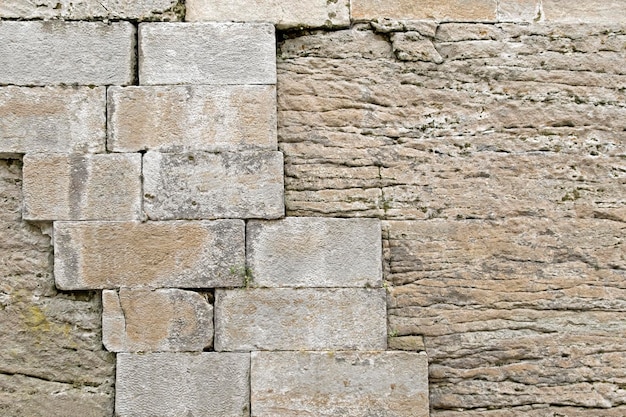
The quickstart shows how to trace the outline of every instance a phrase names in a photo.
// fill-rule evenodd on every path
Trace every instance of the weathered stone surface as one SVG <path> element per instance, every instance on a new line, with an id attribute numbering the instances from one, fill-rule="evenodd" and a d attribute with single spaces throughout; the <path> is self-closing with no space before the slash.
<path id="1" fill-rule="evenodd" d="M 255 286 L 272 287 L 380 287 L 382 282 L 381 237 L 380 221 L 375 219 L 287 218 L 279 221 L 250 221 L 247 225 L 246 251 L 247 263 L 253 276 Z"/>
<path id="2" fill-rule="evenodd" d="M 147 152 L 144 157 L 144 209 L 149 218 L 156 220 L 179 219 L 246 218 L 278 218 L 284 215 L 283 184 L 283 160 L 281 152 L 262 152 L 220 153 L 195 152 L 191 153 L 169 154 L 154 152 Z"/>
<path id="3" fill-rule="evenodd" d="M 139 80 L 141 85 L 170 84 L 276 84 L 275 43 L 274 26 L 267 23 L 223 23 L 143 23 L 139 25 Z"/>
<path id="4" fill-rule="evenodd" d="M 252 415 L 259 417 L 315 416 L 319 417 L 381 415 L 392 417 L 429 417 L 428 392 L 428 366 L 426 354 L 421 353 L 393 352 L 251 352 L 251 399 Z"/>
<path id="5" fill-rule="evenodd" d="M 614 23 L 622 24 L 626 22 L 626 0 L 611 0 L 607 1 L 597 0 L 542 0 L 542 8 L 546 20 L 571 23 L 597 23 L 601 24 Z"/>
<path id="6" fill-rule="evenodd" d="M 434 19 L 440 21 L 468 20 L 479 21 L 491 21 L 496 19 L 496 0 L 453 0 L 449 1 L 427 0 L 351 0 L 351 16 L 353 20 L 375 20 L 381 18 L 404 19 Z"/>
<path id="7" fill-rule="evenodd" d="M 417 32 L 403 32 L 399 33 L 392 33 L 390 36 L 393 50 L 399 60 L 404 61 L 417 61 L 432 62 L 439 64 L 443 62 L 443 59 L 433 44 L 431 40 Z"/>
<path id="8" fill-rule="evenodd" d="M 0 75 L 0 84 L 30 85 L 63 84 L 95 85 L 128 84 L 133 82 L 135 57 L 134 50 L 135 29 L 131 23 L 125 22 L 104 23 L 100 22 L 30 21 L 0 21 L 0 61 L 3 65 Z"/>
<path id="9" fill-rule="evenodd" d="M 215 313 L 215 351 L 286 350 L 350 350 L 384 350 L 386 346 L 386 310 L 384 289 L 258 289 L 216 290 Z"/>
<path id="10" fill-rule="evenodd" d="M 213 308 L 203 296 L 196 292 L 174 289 L 159 289 L 153 290 L 123 288 L 119 290 L 104 290 L 102 294 L 103 308 L 103 343 L 107 350 L 115 352 L 198 351 L 211 347 L 213 338 Z"/>
<path id="11" fill-rule="evenodd" d="M 0 155 L 19 154 L 34 152 L 81 153 L 94 152 L 103 152 L 105 143 L 105 89 L 101 87 L 92 88 L 82 87 L 73 88 L 59 87 L 20 87 L 8 86 L 0 88 Z"/>
<path id="12" fill-rule="evenodd" d="M 424 351 L 425 349 L 424 341 L 422 336 L 392 336 L 390 335 L 388 339 L 388 349 L 392 350 L 415 351 Z"/>
<path id="13" fill-rule="evenodd" d="M 227 287 L 243 285 L 243 277 L 232 271 L 244 263 L 244 222 L 240 220 L 221 220 L 193 222 L 176 221 L 168 222 L 54 222 L 54 268 L 56 283 L 59 288 L 72 290 L 129 287 L 170 287 L 193 288 Z"/>
<path id="14" fill-rule="evenodd" d="M 141 154 L 100 154 L 96 155 L 40 154 L 28 154 L 24 157 L 23 184 L 24 203 L 23 218 L 29 220 L 138 220 L 142 217 L 141 204 Z"/>
<path id="15" fill-rule="evenodd" d="M 274 86 L 239 86 L 165 86 L 143 87 L 110 87 L 108 93 L 108 150 L 116 152 L 134 152 L 142 150 L 156 150 L 170 152 L 195 150 L 218 151 L 233 151 L 249 149 L 262 149 L 277 150 L 276 127 L 276 92 Z"/>
<path id="16" fill-rule="evenodd" d="M 250 353 L 222 353 L 208 352 L 199 353 L 118 354 L 117 365 L 116 400 L 116 416 L 123 417 L 184 416 L 225 417 L 246 417 L 250 415 L 249 402 Z"/>
<path id="17" fill-rule="evenodd" d="M 511 22 L 533 22 L 539 21 L 542 17 L 540 0 L 500 0 L 498 3 L 498 10 L 497 15 L 498 21 Z"/>
<path id="18" fill-rule="evenodd" d="M 236 2 L 225 0 L 187 0 L 186 5 L 187 12 L 185 18 L 188 21 L 258 21 L 271 22 L 279 28 L 323 27 L 350 26 L 350 0 L 337 0 L 333 1 L 323 0 L 265 0 L 260 2 L 255 0 L 240 0 Z"/>

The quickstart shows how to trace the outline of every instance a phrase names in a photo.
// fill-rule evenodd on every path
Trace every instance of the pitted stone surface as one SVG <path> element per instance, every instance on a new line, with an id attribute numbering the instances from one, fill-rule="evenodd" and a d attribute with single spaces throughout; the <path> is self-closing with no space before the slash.
<path id="1" fill-rule="evenodd" d="M 122 288 L 118 290 L 104 290 L 102 294 L 103 309 L 102 320 L 103 343 L 108 351 L 117 352 L 199 351 L 211 347 L 213 338 L 213 308 L 200 293 L 178 289 L 134 289 Z"/>
<path id="2" fill-rule="evenodd" d="M 382 283 L 381 236 L 380 221 L 376 219 L 293 218 L 274 221 L 250 221 L 247 225 L 246 253 L 248 265 L 253 273 L 255 286 L 264 287 L 380 287 Z"/>
<path id="3" fill-rule="evenodd" d="M 405 19 L 434 19 L 440 21 L 494 21 L 496 16 L 496 0 L 452 0 L 448 1 L 430 0 L 351 0 L 351 15 L 353 20 L 376 20 L 380 18 Z"/>
<path id="4" fill-rule="evenodd" d="M 260 152 L 221 153 L 195 152 L 191 153 L 169 154 L 148 151 L 144 157 L 144 209 L 149 218 L 155 220 L 180 219 L 247 218 L 262 218 L 271 219 L 280 217 L 284 215 L 283 188 L 283 161 L 281 152 L 259 151 Z"/>
<path id="5" fill-rule="evenodd" d="M 428 366 L 426 354 L 420 353 L 396 352 L 360 352 L 328 351 L 324 352 L 251 352 L 251 395 L 252 415 L 256 417 L 292 417 L 297 416 L 336 417 L 386 416 L 391 417 L 429 417 L 428 386 Z"/>
<path id="6" fill-rule="evenodd" d="M 0 73 L 0 84 L 31 85 L 48 85 L 68 84 L 91 85 L 122 85 L 133 83 L 135 55 L 134 50 L 135 28 L 130 22 L 114 22 L 108 23 L 96 22 L 34 21 L 0 21 L 0 60 L 3 64 Z"/>
<path id="7" fill-rule="evenodd" d="M 168 152 L 176 152 L 193 150 L 216 151 L 233 151 L 249 149 L 277 150 L 276 122 L 276 92 L 274 86 L 253 86 L 239 85 L 237 86 L 183 86 L 111 87 L 108 91 L 108 150 L 116 152 L 134 152 L 142 150 L 156 150 Z"/>
<path id="8" fill-rule="evenodd" d="M 275 36 L 273 25 L 265 23 L 143 23 L 139 25 L 139 80 L 141 85 L 171 84 L 276 84 Z"/>
<path id="9" fill-rule="evenodd" d="M 186 416 L 221 417 L 246 417 L 250 415 L 249 402 L 250 353 L 223 353 L 207 352 L 205 353 L 171 353 L 131 354 L 121 353 L 117 355 L 116 406 L 116 417 L 177 417 Z"/>
<path id="10" fill-rule="evenodd" d="M 161 222 L 54 222 L 54 271 L 57 286 L 62 289 L 72 290 L 129 287 L 170 287 L 193 288 L 229 287 L 243 285 L 243 277 L 235 272 L 235 268 L 244 265 L 244 222 L 240 220 L 221 220 L 192 222 L 181 221 Z"/>
<path id="11" fill-rule="evenodd" d="M 289 350 L 384 350 L 386 346 L 386 305 L 384 289 L 294 289 L 287 288 L 268 289 L 255 288 L 238 290 L 216 290 L 215 313 L 215 351 Z"/>
<path id="12" fill-rule="evenodd" d="M 23 218 L 29 220 L 138 220 L 142 217 L 141 208 L 141 154 L 102 154 L 94 155 L 28 154 L 24 157 L 23 184 L 24 201 Z"/>

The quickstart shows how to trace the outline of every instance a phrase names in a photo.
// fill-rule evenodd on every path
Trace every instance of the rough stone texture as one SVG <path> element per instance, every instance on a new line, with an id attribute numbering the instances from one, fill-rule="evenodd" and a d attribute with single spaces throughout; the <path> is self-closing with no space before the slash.
<path id="1" fill-rule="evenodd" d="M 103 152 L 105 144 L 105 89 L 101 87 L 92 88 L 82 87 L 75 88 L 57 87 L 19 87 L 9 86 L 0 88 L 0 157 L 12 154 L 21 154 L 31 152 L 85 153 L 90 152 Z"/>
<path id="2" fill-rule="evenodd" d="M 134 51 L 135 27 L 129 22 L 103 23 L 99 22 L 29 21 L 0 21 L 0 60 L 3 64 L 0 74 L 0 85 L 7 84 L 23 85 L 68 84 L 91 85 L 129 84 L 133 82 L 135 56 Z"/>
<path id="3" fill-rule="evenodd" d="M 139 80 L 141 85 L 170 84 L 276 84 L 275 40 L 274 26 L 266 23 L 143 23 L 139 27 Z"/>
<path id="4" fill-rule="evenodd" d="M 24 205 L 23 218 L 27 220 L 138 220 L 142 217 L 141 202 L 141 154 L 72 155 L 64 154 L 28 154 L 24 157 L 23 184 Z"/>
<path id="5" fill-rule="evenodd" d="M 186 5 L 187 12 L 185 18 L 188 21 L 261 21 L 274 23 L 278 28 L 327 27 L 345 27 L 350 25 L 350 0 L 336 0 L 332 1 L 324 0 L 265 0 L 260 2 L 256 0 L 240 0 L 235 2 L 227 0 L 187 0 Z"/>
<path id="6" fill-rule="evenodd" d="M 191 416 L 216 417 L 246 417 L 250 415 L 249 400 L 250 354 L 244 353 L 159 353 L 139 355 L 133 354 L 118 354 L 117 367 L 116 400 L 116 417 L 168 417 Z"/>
<path id="7" fill-rule="evenodd" d="M 450 0 L 446 1 L 434 0 L 351 0 L 351 16 L 353 20 L 376 20 L 380 18 L 405 19 L 434 19 L 440 21 L 456 21 L 460 20 L 485 21 L 493 21 L 496 17 L 496 0 Z"/>
<path id="8" fill-rule="evenodd" d="M 511 22 L 534 22 L 538 21 L 542 18 L 541 5 L 541 0 L 500 0 L 498 3 L 498 11 L 497 15 L 498 21 Z"/>
<path id="9" fill-rule="evenodd" d="M 195 150 L 218 151 L 233 151 L 249 149 L 262 149 L 277 150 L 276 127 L 276 92 L 274 86 L 239 86 L 166 86 L 144 87 L 111 87 L 108 92 L 108 150 L 116 152 L 134 152 L 142 150 L 156 150 L 170 152 Z"/>
<path id="10" fill-rule="evenodd" d="M 107 350 L 114 352 L 198 351 L 211 347 L 213 338 L 213 308 L 201 294 L 195 292 L 176 289 L 159 289 L 155 290 L 122 288 L 118 291 L 114 290 L 104 290 L 102 294 L 103 310 L 103 342 Z"/>
<path id="11" fill-rule="evenodd" d="M 542 0 L 542 9 L 544 13 L 544 18 L 549 21 L 554 21 L 572 23 L 597 23 L 601 24 L 614 23 L 622 24 L 626 23 L 626 0 Z"/>
<path id="12" fill-rule="evenodd" d="M 349 417 L 372 416 L 405 417 L 429 417 L 428 392 L 428 367 L 426 354 L 399 352 L 330 352 L 252 352 L 251 357 L 251 402 L 252 414 L 256 417 L 283 417 L 304 416 L 329 417 L 342 416 Z"/>
<path id="13" fill-rule="evenodd" d="M 247 218 L 264 218 L 271 219 L 280 217 L 284 215 L 283 163 L 282 152 L 265 152 L 215 153 L 199 152 L 175 154 L 166 154 L 155 152 L 148 152 L 144 157 L 144 209 L 149 218 L 155 220 L 180 219 Z"/>
<path id="14" fill-rule="evenodd" d="M 244 264 L 244 222 L 240 220 L 221 220 L 193 222 L 178 221 L 164 222 L 54 222 L 54 273 L 57 286 L 63 289 L 95 289 L 129 287 L 169 287 L 192 288 L 230 287 L 243 285 L 244 278 L 234 270 Z"/>
<path id="15" fill-rule="evenodd" d="M 279 221 L 250 221 L 247 225 L 246 250 L 247 264 L 252 272 L 255 286 L 270 287 L 380 287 L 382 283 L 381 236 L 380 220 L 375 219 L 287 218 Z"/>
<path id="16" fill-rule="evenodd" d="M 0 415 L 44 417 L 55 415 L 73 417 L 111 417 L 113 410 L 114 356 L 104 351 L 101 343 L 100 306 L 99 297 L 89 293 L 59 293 L 54 287 L 50 238 L 42 234 L 40 229 L 20 221 L 21 195 L 21 162 L 14 160 L 0 160 L 0 333 L 2 341 L 0 345 Z"/>
<path id="17" fill-rule="evenodd" d="M 215 313 L 215 351 L 287 350 L 351 350 L 384 350 L 386 346 L 386 310 L 384 289 L 295 289 L 283 288 L 262 289 L 257 288 L 236 290 L 216 290 Z"/>

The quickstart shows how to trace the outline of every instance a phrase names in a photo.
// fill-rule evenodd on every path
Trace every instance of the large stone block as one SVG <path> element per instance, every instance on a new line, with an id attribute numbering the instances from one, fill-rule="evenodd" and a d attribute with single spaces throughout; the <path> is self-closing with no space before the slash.
<path id="1" fill-rule="evenodd" d="M 429 417 L 428 382 L 428 362 L 425 353 L 391 352 L 333 352 L 252 352 L 251 357 L 251 402 L 252 414 L 256 417 L 288 417 L 305 415 L 331 417 L 387 416 L 392 417 Z"/>
<path id="2" fill-rule="evenodd" d="M 223 353 L 208 352 L 198 353 L 117 354 L 116 400 L 116 417 L 173 417 L 192 416 L 215 417 L 246 417 L 250 415 L 249 400 L 250 353 Z"/>
<path id="3" fill-rule="evenodd" d="M 284 214 L 283 190 L 283 161 L 281 152 L 268 152 L 214 153 L 202 152 L 175 154 L 147 152 L 144 158 L 144 209 L 149 218 L 157 220 L 176 219 L 249 218 L 278 218 Z"/>
<path id="4" fill-rule="evenodd" d="M 244 263 L 244 222 L 240 220 L 220 220 L 216 221 L 186 222 L 181 221 L 165 222 L 54 222 L 54 272 L 57 286 L 62 289 L 71 290 L 131 287 L 171 287 L 194 288 L 229 287 L 243 285 L 244 278 L 235 271 Z"/>
<path id="5" fill-rule="evenodd" d="M 82 87 L 73 88 L 67 87 L 22 87 L 9 86 L 0 88 L 0 156 L 5 155 L 37 152 L 76 153 L 103 152 L 105 143 L 105 89 L 101 87 L 92 88 Z"/>
<path id="6" fill-rule="evenodd" d="M 351 16 L 353 20 L 376 20 L 380 18 L 405 19 L 434 19 L 440 21 L 470 20 L 481 21 L 493 21 L 496 17 L 496 0 L 455 0 L 442 2 L 437 0 L 389 0 L 385 1 L 375 0 L 351 0 Z"/>
<path id="7" fill-rule="evenodd" d="M 265 23 L 143 23 L 139 25 L 139 80 L 141 85 L 171 84 L 276 84 L 275 45 L 274 25 Z"/>
<path id="8" fill-rule="evenodd" d="M 169 86 L 110 88 L 108 92 L 108 149 L 115 152 L 134 152 L 142 150 L 157 150 L 171 152 L 194 150 L 217 151 L 232 151 L 250 149 L 264 149 L 275 150 L 277 146 L 276 121 L 276 94 L 275 87 L 270 85 L 256 86 L 236 85 L 238 86 Z"/>
<path id="9" fill-rule="evenodd" d="M 110 23 L 96 22 L 32 21 L 0 21 L 0 60 L 3 64 L 0 74 L 0 84 L 32 85 L 63 84 L 95 85 L 128 84 L 133 82 L 135 57 L 135 28 L 130 22 L 114 22 Z"/>
<path id="10" fill-rule="evenodd" d="M 102 294 L 103 311 L 102 316 L 103 343 L 107 350 L 115 352 L 197 351 L 201 351 L 211 346 L 213 338 L 213 308 L 200 293 L 178 289 L 131 289 L 123 288 L 118 291 L 114 290 L 105 290 Z"/>
<path id="11" fill-rule="evenodd" d="M 255 286 L 270 287 L 380 287 L 382 283 L 382 250 L 380 220 L 376 219 L 340 219 L 318 218 L 297 218 L 293 217 L 277 221 L 252 221 L 248 223 L 246 244 L 247 263 L 253 275 Z"/>
<path id="12" fill-rule="evenodd" d="M 614 23 L 621 24 L 626 23 L 626 0 L 612 0 L 608 1 L 604 0 L 542 0 L 542 6 L 545 20 L 557 22 L 576 23 L 590 23 L 609 24 Z"/>
<path id="13" fill-rule="evenodd" d="M 286 350 L 349 350 L 384 350 L 386 346 L 386 302 L 384 289 L 290 289 L 262 289 L 216 290 L 215 313 L 215 351 Z"/>
<path id="14" fill-rule="evenodd" d="M 349 0 L 336 0 L 332 1 L 324 0 L 266 0 L 262 1 L 248 0 L 233 1 L 223 0 L 187 0 L 186 5 L 187 12 L 185 17 L 187 21 L 260 21 L 275 23 L 279 28 L 349 26 L 350 22 L 350 5 Z"/>
<path id="15" fill-rule="evenodd" d="M 100 154 L 92 155 L 44 154 L 28 154 L 24 157 L 23 180 L 23 191 L 24 197 L 23 218 L 29 220 L 138 220 L 142 217 L 141 202 L 141 154 Z"/>

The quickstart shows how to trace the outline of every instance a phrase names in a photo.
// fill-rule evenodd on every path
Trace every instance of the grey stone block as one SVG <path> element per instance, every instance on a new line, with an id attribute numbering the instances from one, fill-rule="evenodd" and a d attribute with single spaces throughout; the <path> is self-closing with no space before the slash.
<path id="1" fill-rule="evenodd" d="M 267 152 L 215 153 L 201 152 L 174 154 L 147 152 L 144 157 L 144 209 L 150 219 L 158 220 L 179 219 L 244 218 L 262 218 L 271 219 L 283 216 L 284 212 L 283 161 L 281 152 Z"/>
<path id="2" fill-rule="evenodd" d="M 205 353 L 185 353 L 117 354 L 116 403 L 116 417 L 184 417 L 191 416 L 214 417 L 246 417 L 250 415 L 249 400 L 250 353 L 223 353 L 207 352 Z"/>
<path id="3" fill-rule="evenodd" d="M 268 23 L 232 23 L 143 23 L 139 25 L 139 79 L 141 85 L 172 84 L 276 84 L 276 52 L 274 26 Z"/>
<path id="4" fill-rule="evenodd" d="M 252 415 L 256 417 L 291 417 L 295 416 L 340 417 L 384 416 L 393 417 L 429 417 L 427 356 L 423 353 L 393 352 L 331 352 L 251 352 L 251 397 Z"/>
<path id="5" fill-rule="evenodd" d="M 133 83 L 135 56 L 134 52 L 135 34 L 135 27 L 129 22 L 104 23 L 100 22 L 31 21 L 0 21 L 0 60 L 2 67 L 0 74 L 0 84 L 31 85 L 61 84 L 98 85 L 120 85 Z"/>
<path id="6" fill-rule="evenodd" d="M 382 283 L 382 249 L 380 220 L 374 219 L 292 218 L 275 221 L 250 221 L 247 226 L 247 263 L 253 273 L 255 286 L 269 287 L 380 287 Z"/>
<path id="7" fill-rule="evenodd" d="M 276 289 L 217 290 L 215 305 L 215 351 L 288 350 L 349 350 L 381 350 L 386 348 L 386 295 L 384 289 Z"/>

